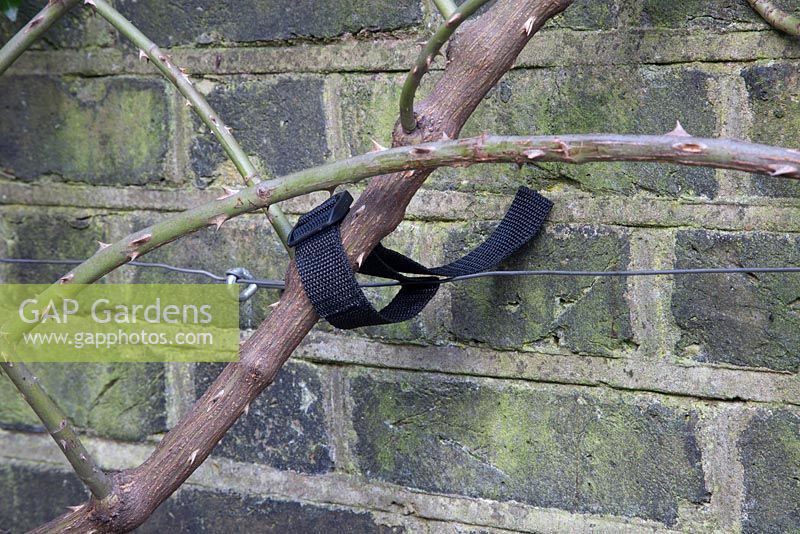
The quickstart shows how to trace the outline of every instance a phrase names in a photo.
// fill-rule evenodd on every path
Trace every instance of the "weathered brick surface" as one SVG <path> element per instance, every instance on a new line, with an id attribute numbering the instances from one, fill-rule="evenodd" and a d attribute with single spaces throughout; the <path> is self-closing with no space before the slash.
<path id="1" fill-rule="evenodd" d="M 708 501 L 695 431 L 698 415 L 690 409 L 672 407 L 652 398 L 627 398 L 585 390 L 505 385 L 469 380 L 396 373 L 381 376 L 359 375 L 350 382 L 358 464 L 366 477 L 435 492 L 450 493 L 500 500 L 514 500 L 544 507 L 652 519 L 671 525 L 676 521 L 679 503 L 683 501 L 700 504 Z"/>
<path id="2" fill-rule="evenodd" d="M 86 501 L 88 495 L 79 479 L 73 473 L 65 473 L 27 465 L 3 463 L 0 467 L 0 487 L 3 497 L 0 501 L 0 532 L 16 534 L 28 531 L 52 519 L 65 511 L 67 507 L 81 504 Z"/>
<path id="3" fill-rule="evenodd" d="M 321 473 L 329 471 L 334 467 L 325 421 L 325 397 L 319 368 L 306 363 L 292 362 L 282 368 L 273 384 L 250 405 L 249 414 L 241 417 L 216 448 L 214 454 L 240 461 L 266 464 L 282 469 L 311 473 Z M 198 364 L 196 371 L 196 385 L 198 396 L 203 393 L 223 368 L 223 364 Z"/>
<path id="4" fill-rule="evenodd" d="M 650 26 L 658 28 L 678 28 L 725 30 L 740 28 L 751 28 L 760 26 L 762 22 L 758 15 L 748 6 L 746 0 L 725 0 L 721 1 L 709 0 L 684 0 L 680 2 L 674 2 L 670 0 L 643 0 L 642 5 L 642 11 L 641 22 L 644 27 Z"/>
<path id="5" fill-rule="evenodd" d="M 551 22 L 552 26 L 581 30 L 589 30 L 612 29 L 618 26 L 622 0 L 577 0 L 569 8 Z"/>
<path id="6" fill-rule="evenodd" d="M 678 348 L 685 355 L 698 360 L 797 372 L 800 361 L 800 315 L 798 307 L 800 296 L 800 278 L 792 275 L 771 274 L 729 275 L 677 277 L 672 302 L 672 310 L 682 334 Z M 740 234 L 718 233 L 699 230 L 679 232 L 676 246 L 677 268 L 724 266 L 775 266 L 796 265 L 800 263 L 800 240 L 795 236 L 760 233 Z"/>
<path id="7" fill-rule="evenodd" d="M 288 263 L 285 251 L 262 211 L 252 215 L 238 218 L 227 222 L 218 230 L 210 226 L 148 254 L 142 261 L 166 263 L 177 266 L 204 269 L 219 275 L 224 275 L 226 271 L 235 267 L 246 267 L 255 277 L 282 280 Z M 124 268 L 122 281 L 137 283 L 212 283 L 208 278 L 156 269 Z M 253 298 L 240 306 L 240 326 L 244 329 L 254 329 L 269 315 L 270 305 L 279 299 L 279 291 L 262 289 L 258 291 Z M 107 230 L 113 236 L 123 236 L 135 229 L 145 227 L 163 219 L 164 215 L 138 212 L 125 217 L 116 217 L 105 223 Z"/>
<path id="8" fill-rule="evenodd" d="M 322 97 L 322 81 L 315 78 L 280 78 L 265 80 L 239 80 L 216 85 L 208 97 L 209 102 L 232 130 L 246 152 L 253 155 L 273 174 L 281 175 L 322 163 L 328 154 L 325 133 L 325 116 Z M 230 165 L 222 149 L 211 133 L 201 126 L 199 119 L 194 118 L 195 127 L 203 133 L 193 140 L 191 150 L 191 168 L 201 180 L 217 174 L 220 163 Z"/>
<path id="9" fill-rule="evenodd" d="M 758 413 L 749 424 L 739 440 L 739 450 L 744 472 L 745 493 L 743 507 L 743 532 L 773 534 L 797 531 L 800 526 L 800 418 L 796 413 L 785 410 L 771 411 L 763 410 Z"/>
<path id="10" fill-rule="evenodd" d="M 69 181 L 82 181 L 97 184 L 143 184 L 161 181 L 165 176 L 165 161 L 168 151 L 170 120 L 164 84 L 159 80 L 124 78 L 78 79 L 74 80 L 34 76 L 0 77 L 0 94 L 15 96 L 0 100 L 0 122 L 5 130 L 0 142 L 0 169 L 21 180 L 32 180 L 42 176 Z"/>
<path id="11" fill-rule="evenodd" d="M 796 64 L 785 63 L 761 64 L 742 69 L 741 75 L 746 85 L 753 118 L 753 123 L 749 136 L 753 141 L 767 144 L 783 146 L 791 148 L 800 146 L 800 91 L 798 85 L 800 78 Z M 800 181 L 787 179 L 761 176 L 753 176 L 753 192 L 769 196 L 800 198 Z"/>
<path id="12" fill-rule="evenodd" d="M 59 403 L 73 423 L 79 427 L 88 428 L 103 436 L 125 440 L 140 440 L 151 434 L 163 432 L 165 428 L 164 370 L 162 364 L 137 364 L 123 363 L 109 364 L 41 363 L 28 365 L 44 387 Z M 43 431 L 43 427 L 36 415 L 23 400 L 11 382 L 3 375 L 0 379 L 0 428 Z"/>
<path id="13" fill-rule="evenodd" d="M 45 49 L 56 48 L 78 48 L 86 46 L 106 46 L 114 44 L 116 37 L 116 31 L 103 19 L 94 15 L 89 9 L 74 9 L 51 27 L 33 47 Z M 0 42 L 5 43 L 43 8 L 42 3 L 36 0 L 23 0 L 20 6 L 16 21 L 12 22 L 4 16 L 0 16 Z"/>
<path id="14" fill-rule="evenodd" d="M 97 249 L 97 241 L 106 241 L 107 230 L 92 211 L 80 211 L 51 209 L 46 211 L 33 208 L 3 208 L 2 213 L 3 224 L 0 228 L 1 236 L 5 243 L 9 257 L 39 259 L 81 259 L 90 257 Z M 52 283 L 67 272 L 70 267 L 62 265 L 8 265 L 4 270 L 4 277 L 0 282 L 7 283 Z"/>
<path id="15" fill-rule="evenodd" d="M 398 534 L 405 532 L 404 528 L 388 526 L 379 523 L 367 512 L 274 500 L 269 498 L 228 493 L 186 489 L 177 494 L 158 509 L 148 522 L 136 531 L 143 534 L 171 531 L 199 533 L 244 532 L 259 534 L 298 534 L 332 532 L 345 532 L 349 534 Z"/>
<path id="16" fill-rule="evenodd" d="M 210 0 L 194 0 L 188 4 L 147 0 L 120 0 L 118 4 L 121 11 L 149 36 L 162 45 L 209 44 L 215 42 L 246 42 L 286 40 L 300 38 L 328 38 L 343 34 L 365 31 L 388 31 L 411 28 L 421 22 L 422 14 L 419 0 L 388 1 L 384 0 L 325 2 L 321 3 L 310 0 L 302 0 L 288 3 L 278 0 L 246 0 L 237 2 L 236 8 Z"/>
<path id="17" fill-rule="evenodd" d="M 521 348 L 536 344 L 550 344 L 577 352 L 606 354 L 631 346 L 632 338 L 628 307 L 625 297 L 626 285 L 624 280 L 613 278 L 571 277 L 511 278 L 506 277 L 481 279 L 452 285 L 453 336 L 460 341 L 469 342 L 475 341 L 503 348 Z M 626 231 L 610 228 L 559 226 L 553 228 L 516 254 L 501 268 L 513 270 L 563 269 L 576 270 L 626 269 L 629 261 L 629 237 Z M 480 242 L 494 226 L 485 225 L 482 232 L 477 232 L 474 226 L 451 235 L 451 257 L 460 257 Z"/>
<path id="18" fill-rule="evenodd" d="M 718 130 L 718 122 L 709 94 L 709 84 L 717 76 L 698 69 L 605 67 L 601 68 L 572 67 L 548 70 L 516 71 L 508 73 L 483 101 L 461 132 L 462 137 L 479 135 L 485 132 L 520 135 L 601 132 L 658 134 L 672 130 L 677 119 L 692 133 L 701 136 L 713 136 Z M 567 182 L 591 191 L 627 193 L 647 191 L 666 196 L 683 196 L 716 197 L 718 186 L 712 169 L 680 168 L 654 164 L 607 163 L 580 165 L 556 164 L 525 165 L 521 170 L 512 165 L 493 165 L 490 170 L 481 165 L 456 169 L 441 169 L 428 181 L 427 186 L 447 190 L 513 192 L 519 184 L 530 184 L 539 188 Z M 354 75 L 343 78 L 340 94 L 345 142 L 352 155 L 371 150 L 371 138 L 386 144 L 397 114 L 397 103 L 403 77 L 382 75 Z M 433 78 L 422 83 L 427 91 L 434 82 Z"/>
<path id="19" fill-rule="evenodd" d="M 521 135 L 601 132 L 657 134 L 672 130 L 679 119 L 686 129 L 696 135 L 711 136 L 717 131 L 717 121 L 708 92 L 708 84 L 715 77 L 699 69 L 645 68 L 592 68 L 579 67 L 539 71 L 511 72 L 487 97 L 464 127 L 461 136 L 479 135 L 487 131 Z M 712 170 L 693 168 L 678 169 L 652 164 L 613 163 L 581 165 L 556 164 L 527 166 L 521 171 L 506 171 L 516 184 L 532 181 L 545 186 L 566 179 L 584 189 L 628 193 L 643 190 L 661 195 L 715 197 L 717 188 Z M 478 166 L 469 169 L 446 170 L 440 174 L 450 185 L 466 179 L 470 184 L 485 182 L 490 175 L 494 184 L 505 183 Z M 464 189 L 473 189 L 469 184 Z"/>
<path id="20" fill-rule="evenodd" d="M 799 279 L 793 274 L 649 278 L 563 278 L 487 279 L 446 286 L 421 316 L 404 324 L 360 329 L 328 355 L 338 366 L 292 361 L 214 451 L 216 456 L 241 462 L 242 480 L 225 477 L 232 491 L 187 489 L 160 509 L 143 531 L 400 532 L 389 524 L 429 533 L 525 531 L 646 530 L 656 521 L 680 531 L 789 532 L 800 529 L 797 476 L 800 425 L 794 409 L 786 406 L 800 359 Z M 96 241 L 110 242 L 166 216 L 184 187 L 239 186 L 241 180 L 215 140 L 153 69 L 135 60 L 136 50 L 84 7 L 56 26 L 10 76 L 0 78 L 0 180 L 9 180 L 0 197 L 0 256 L 86 258 L 96 250 Z M 799 100 L 795 42 L 768 29 L 744 0 L 578 0 L 531 43 L 522 67 L 507 74 L 481 105 L 461 136 L 484 133 L 667 132 L 679 119 L 691 134 L 730 135 L 798 148 Z M 439 18 L 430 1 L 296 2 L 249 0 L 234 3 L 115 0 L 115 5 L 195 73 L 194 79 L 264 174 L 281 175 L 337 157 L 371 150 L 371 137 L 388 146 L 406 65 Z M 410 220 L 384 241 L 425 264 L 438 265 L 462 255 L 486 237 L 496 224 L 469 220 L 484 204 L 491 213 L 523 183 L 559 200 L 545 235 L 501 268 L 605 269 L 800 264 L 798 235 L 783 232 L 800 197 L 800 182 L 780 178 L 736 175 L 695 168 L 621 163 L 598 165 L 484 165 L 436 171 Z M 221 365 L 197 365 L 194 390 L 157 365 L 63 365 L 33 366 L 79 427 L 107 439 L 138 440 L 165 431 L 168 421 L 212 382 Z M 194 234 L 143 258 L 220 273 L 240 265 L 262 278 L 282 278 L 288 259 L 262 213 L 255 213 Z M 0 499 L 0 531 L 28 529 L 84 499 L 74 477 L 18 465 L 18 453 L 0 451 L 0 485 L 9 499 Z M 7 380 L 0 378 L 0 428 L 37 432 L 42 428 Z M 193 276 L 124 267 L 106 279 L 111 282 L 199 282 Z M 0 266 L 1 282 L 51 282 L 67 268 Z M 240 309 L 242 329 L 256 328 L 280 292 L 261 291 Z M 123 464 L 145 446 L 104 442 L 109 462 Z M 251 479 L 275 481 L 281 499 L 244 495 Z M 463 365 L 426 360 L 424 345 L 442 345 L 442 354 L 466 355 Z M 43 3 L 25 0 L 20 23 L 0 22 L 2 41 Z M 441 56 L 419 90 L 421 100 L 441 75 Z M 392 369 L 415 367 L 455 374 L 448 378 Z M 376 339 L 386 342 L 375 354 L 346 355 L 344 351 L 373 347 Z M 537 380 L 599 384 L 592 388 L 544 385 Z M 377 306 L 388 301 L 392 291 L 369 291 Z M 630 236 L 659 234 L 653 249 Z M 692 400 L 638 392 L 632 388 L 693 396 Z M 722 418 L 708 399 L 728 398 Z M 735 400 L 740 398 L 770 402 L 755 410 Z M 453 190 L 475 195 L 465 208 L 461 196 L 440 193 Z M 309 358 L 327 358 L 318 342 Z M 781 7 L 796 10 L 795 0 L 776 0 Z M 56 79 L 49 68 L 78 75 Z M 407 518 L 417 505 L 424 520 Z M 653 232 L 621 225 L 659 226 Z M 373 372 L 346 361 L 385 369 Z M 525 379 L 490 380 L 479 375 Z M 274 65 L 267 59 L 287 51 Z"/>

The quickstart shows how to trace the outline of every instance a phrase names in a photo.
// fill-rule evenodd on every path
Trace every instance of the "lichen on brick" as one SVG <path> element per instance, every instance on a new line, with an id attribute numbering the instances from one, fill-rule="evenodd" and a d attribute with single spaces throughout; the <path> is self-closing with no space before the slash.
<path id="1" fill-rule="evenodd" d="M 355 448 L 362 471 L 368 479 L 385 481 L 426 491 L 457 494 L 503 501 L 514 500 L 540 507 L 559 508 L 571 511 L 645 518 L 673 525 L 677 522 L 678 505 L 682 500 L 698 504 L 709 502 L 694 428 L 698 416 L 693 410 L 671 407 L 649 398 L 634 399 L 580 389 L 538 387 L 529 388 L 514 384 L 485 383 L 474 380 L 401 373 L 378 375 L 363 373 L 352 378 L 349 389 L 354 407 L 353 420 L 357 437 Z"/>

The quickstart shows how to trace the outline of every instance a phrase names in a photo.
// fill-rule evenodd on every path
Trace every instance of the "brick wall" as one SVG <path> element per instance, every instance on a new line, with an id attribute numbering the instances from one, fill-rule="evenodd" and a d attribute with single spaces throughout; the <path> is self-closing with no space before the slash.
<path id="1" fill-rule="evenodd" d="M 159 510 L 140 531 L 473 533 L 484 532 L 784 532 L 800 530 L 800 276 L 762 274 L 620 279 L 560 278 L 483 280 L 446 287 L 422 315 L 407 324 L 343 333 L 321 324 L 185 487 Z M 103 21 L 84 10 L 67 18 L 0 80 L 0 254 L 17 257 L 86 258 L 97 245 L 214 196 L 222 184 L 239 184 L 235 170 L 180 97 Z M 538 36 L 469 122 L 462 133 L 667 132 L 678 118 L 691 133 L 794 146 L 800 145 L 800 44 L 767 28 L 742 0 L 580 0 Z M 117 6 L 188 69 L 265 173 L 277 175 L 366 151 L 372 137 L 387 145 L 405 70 L 439 19 L 428 2 L 379 0 L 331 2 L 252 0 L 230 3 L 201 0 L 188 3 L 116 0 Z M 521 183 L 545 192 L 556 204 L 543 238 L 510 261 L 508 268 L 616 269 L 754 265 L 800 265 L 800 183 L 737 172 L 619 163 L 604 165 L 477 166 L 437 171 L 420 193 L 389 243 L 431 265 L 459 256 L 489 233 Z M 34 366 L 43 383 L 62 403 L 106 468 L 136 466 L 219 372 L 215 365 L 64 365 Z M 38 524 L 84 499 L 84 492 L 33 415 L 4 378 L 0 381 L 0 529 L 16 532 Z M 171 244 L 146 258 L 219 272 L 240 265 L 263 277 L 281 277 L 287 258 L 262 214 L 251 214 Z M 61 274 L 61 267 L 1 267 L 2 281 L 49 282 Z M 263 290 L 242 308 L 242 328 L 252 329 L 265 317 L 278 293 Z M 192 278 L 124 267 L 107 278 L 115 282 L 198 281 Z M 294 217 L 324 198 L 313 194 L 285 204 Z M 1 21 L 3 41 L 19 26 Z M 39 2 L 27 2 L 21 19 L 31 15 Z"/>

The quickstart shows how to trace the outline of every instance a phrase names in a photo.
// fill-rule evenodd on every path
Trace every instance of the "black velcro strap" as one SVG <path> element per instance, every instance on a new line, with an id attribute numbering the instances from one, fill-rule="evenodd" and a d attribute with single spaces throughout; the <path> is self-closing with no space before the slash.
<path id="1" fill-rule="evenodd" d="M 290 235 L 289 244 L 296 247 L 295 258 L 304 289 L 319 315 L 338 328 L 347 329 L 405 321 L 417 315 L 437 293 L 441 276 L 451 277 L 477 273 L 496 266 L 538 234 L 552 206 L 552 202 L 528 188 L 520 187 L 510 208 L 499 225 L 488 239 L 465 256 L 447 265 L 430 269 L 399 253 L 379 244 L 364 261 L 359 270 L 363 274 L 396 280 L 403 284 L 399 292 L 389 304 L 379 311 L 372 306 L 359 286 L 342 246 L 339 226 L 353 200 L 348 192 L 338 193 L 310 212 L 301 217 Z M 409 277 L 405 274 L 428 275 L 421 277 Z"/>

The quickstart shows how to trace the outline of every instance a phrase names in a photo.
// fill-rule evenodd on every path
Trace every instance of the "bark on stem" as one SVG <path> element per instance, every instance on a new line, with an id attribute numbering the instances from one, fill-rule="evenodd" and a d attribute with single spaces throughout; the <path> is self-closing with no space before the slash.
<path id="1" fill-rule="evenodd" d="M 769 25 L 778 30 L 793 36 L 800 36 L 800 17 L 784 11 L 775 5 L 772 0 L 747 0 L 753 8 Z"/>
<path id="2" fill-rule="evenodd" d="M 78 4 L 81 0 L 48 0 L 47 5 L 35 16 L 0 49 L 0 76 L 4 73 L 12 63 L 55 22 L 69 10 Z"/>
<path id="3" fill-rule="evenodd" d="M 138 47 L 140 51 L 140 59 L 151 61 L 158 69 L 178 90 L 187 100 L 188 105 L 193 109 L 218 140 L 248 186 L 252 186 L 259 183 L 257 170 L 232 134 L 230 129 L 208 103 L 199 91 L 194 88 L 194 84 L 184 70 L 174 64 L 170 56 L 162 52 L 155 43 L 149 39 L 129 21 L 104 0 L 95 0 L 90 4 L 102 17 Z M 286 217 L 276 204 L 268 207 L 267 216 L 290 255 L 292 250 L 286 245 L 289 233 L 292 228 Z"/>
<path id="4" fill-rule="evenodd" d="M 261 184 L 254 190 L 262 192 L 261 202 L 268 202 L 288 193 L 286 187 L 323 189 L 392 168 L 408 170 L 397 174 L 374 178 L 342 226 L 343 241 L 351 261 L 370 250 L 402 220 L 407 204 L 424 179 L 432 162 L 450 149 L 450 163 L 465 164 L 472 160 L 491 161 L 493 157 L 508 157 L 507 161 L 557 161 L 666 160 L 687 164 L 718 166 L 721 161 L 733 168 L 797 176 L 800 153 L 778 149 L 759 150 L 757 162 L 741 155 L 737 150 L 747 146 L 715 145 L 713 141 L 675 135 L 656 138 L 662 140 L 649 156 L 640 151 L 643 138 L 614 136 L 597 138 L 591 143 L 592 136 L 574 136 L 519 138 L 480 138 L 436 145 L 418 145 L 408 148 L 384 151 L 325 166 L 326 177 L 320 182 L 319 169 L 293 175 L 291 179 Z M 118 474 L 115 504 L 92 502 L 80 510 L 65 515 L 37 532 L 94 530 L 98 532 L 125 531 L 136 527 L 193 472 L 255 397 L 273 380 L 277 372 L 318 318 L 300 285 L 293 266 L 287 275 L 287 288 L 276 310 L 243 345 L 240 362 L 229 364 L 187 415 L 165 437 L 143 466 Z M 421 104 L 420 126 L 410 138 L 396 131 L 395 144 L 440 139 L 443 134 L 454 138 L 481 98 L 509 67 L 530 36 L 548 19 L 563 10 L 570 1 L 528 0 L 514 3 L 499 0 L 485 17 L 469 25 L 457 41 L 451 61 L 432 96 Z M 532 18 L 531 32 L 522 31 Z M 236 206 L 225 204 L 224 209 L 233 212 Z M 218 202 L 235 202 L 235 196 Z M 250 190 L 238 199 L 249 199 Z M 733 156 L 724 153 L 734 147 Z"/>
<path id="5" fill-rule="evenodd" d="M 63 516 L 39 531 L 119 531 L 130 530 L 143 522 L 155 508 L 173 492 L 210 453 L 217 442 L 244 411 L 249 404 L 273 379 L 278 370 L 318 319 L 299 284 L 295 269 L 291 268 L 287 274 L 287 287 L 277 308 L 243 346 L 240 362 L 229 365 L 184 418 L 167 434 L 151 457 L 139 468 L 119 474 L 115 502 L 91 502 L 80 510 Z M 534 14 L 542 23 L 568 6 L 571 0 L 526 0 L 515 2 L 499 0 L 464 41 L 464 68 L 453 62 L 440 81 L 440 85 L 467 84 L 474 93 L 462 102 L 448 99 L 441 103 L 441 110 L 450 116 L 459 116 L 453 106 L 467 106 L 466 118 L 488 90 L 511 66 L 515 58 L 539 25 L 521 36 L 508 30 Z M 371 198 L 370 189 L 382 203 L 368 205 L 359 213 L 365 216 L 353 218 L 344 230 L 348 254 L 358 253 L 352 243 L 353 234 L 363 233 L 362 249 L 367 252 L 402 219 L 409 200 L 427 175 L 424 171 L 405 178 L 388 176 L 374 179 L 362 198 Z M 453 138 L 463 122 L 458 123 L 444 122 L 439 125 L 439 137 L 445 131 Z M 396 184 L 404 196 L 395 198 L 390 195 Z M 436 127 L 426 123 L 424 131 L 434 135 Z M 474 65 L 488 63 L 484 69 L 475 70 Z M 481 41 L 485 41 L 490 48 L 480 50 Z"/>

